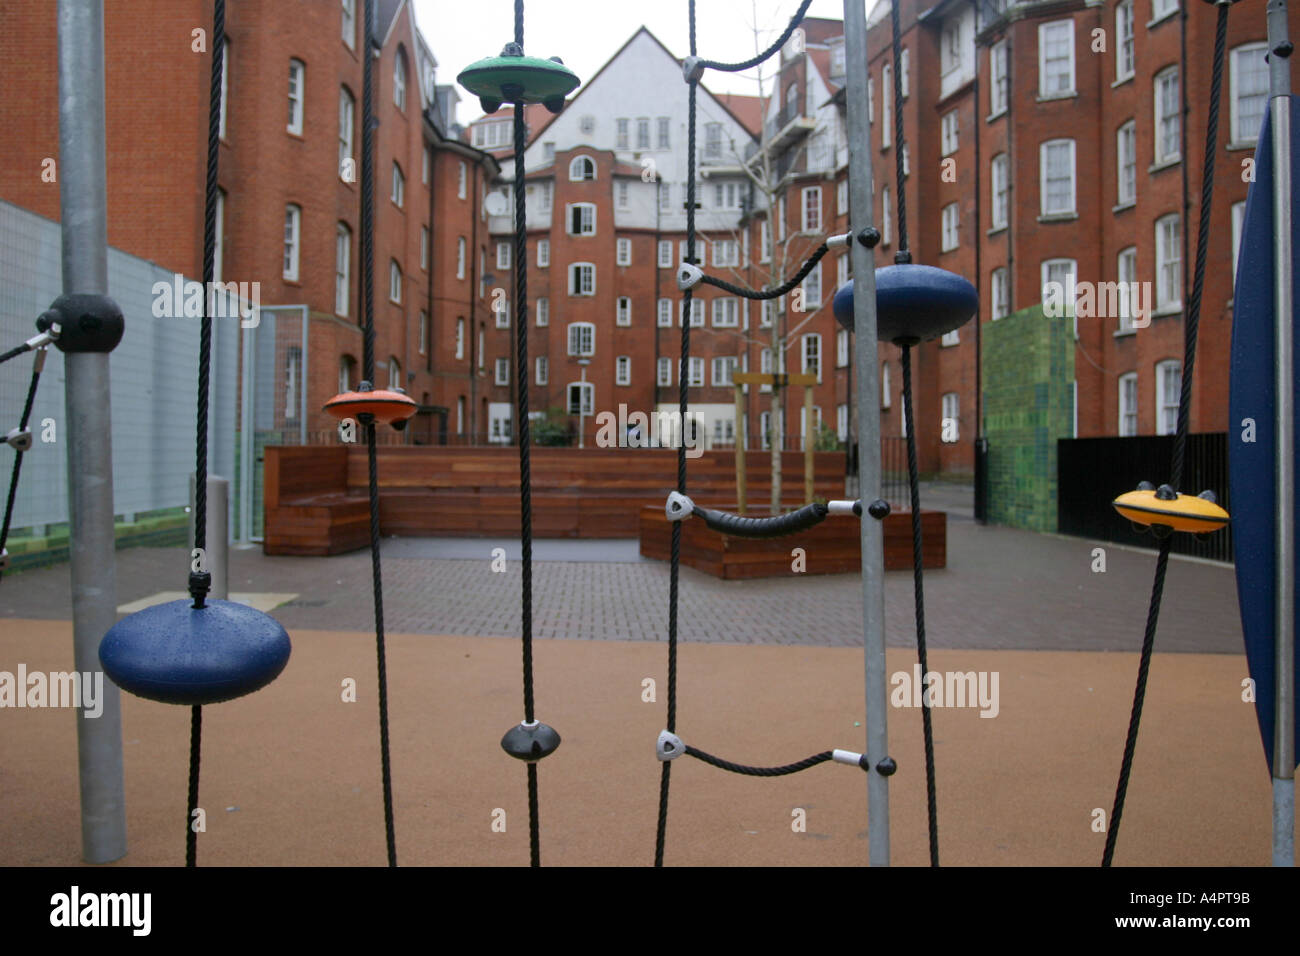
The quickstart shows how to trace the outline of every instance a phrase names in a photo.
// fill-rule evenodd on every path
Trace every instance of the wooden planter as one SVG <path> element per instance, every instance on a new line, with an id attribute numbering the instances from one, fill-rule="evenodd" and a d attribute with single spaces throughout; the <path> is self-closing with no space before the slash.
<path id="1" fill-rule="evenodd" d="M 742 538 L 713 532 L 699 518 L 689 518 L 682 522 L 681 563 L 726 580 L 787 576 L 794 573 L 795 548 L 803 549 L 804 574 L 856 573 L 861 570 L 859 521 L 845 517 L 832 517 L 804 532 L 774 539 Z M 884 557 L 886 570 L 910 570 L 912 566 L 912 537 L 910 512 L 892 512 L 884 521 Z M 640 555 L 669 561 L 671 552 L 671 526 L 662 507 L 646 506 L 640 512 Z M 928 569 L 946 567 L 946 512 L 922 510 L 923 566 Z M 734 507 L 710 505 L 733 511 Z"/>

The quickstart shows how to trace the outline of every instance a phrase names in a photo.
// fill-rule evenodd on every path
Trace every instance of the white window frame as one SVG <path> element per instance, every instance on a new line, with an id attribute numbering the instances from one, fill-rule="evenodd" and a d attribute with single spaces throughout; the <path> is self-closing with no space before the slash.
<path id="1" fill-rule="evenodd" d="M 656 325 L 661 328 L 666 327 L 672 328 L 672 300 L 666 297 L 662 297 L 657 300 L 657 316 Z"/>
<path id="2" fill-rule="evenodd" d="M 536 263 L 538 268 L 548 268 L 550 264 L 550 239 L 538 239 L 536 246 Z"/>
<path id="3" fill-rule="evenodd" d="M 716 328 L 738 328 L 740 324 L 739 315 L 740 311 L 738 298 L 729 296 L 723 296 L 712 299 L 712 325 Z"/>
<path id="4" fill-rule="evenodd" d="M 356 0 L 341 0 L 341 37 L 347 48 L 355 50 L 356 44 Z"/>
<path id="5" fill-rule="evenodd" d="M 511 312 L 509 298 L 503 297 L 494 301 L 494 306 L 492 310 L 494 316 L 495 326 L 498 329 L 508 329 L 510 325 Z M 499 307 L 495 304 L 499 302 Z"/>
<path id="6" fill-rule="evenodd" d="M 504 357 L 495 358 L 494 369 L 494 385 L 499 386 L 509 386 L 509 359 Z"/>
<path id="7" fill-rule="evenodd" d="M 594 203 L 586 202 L 566 203 L 565 224 L 566 234 L 576 236 L 595 236 L 597 231 L 597 208 Z M 575 232 L 574 228 L 574 217 L 575 213 L 579 216 L 578 227 Z"/>
<path id="8" fill-rule="evenodd" d="M 1038 30 L 1038 54 L 1039 98 L 1044 100 L 1071 97 L 1076 95 L 1077 89 L 1074 32 L 1074 22 L 1071 18 L 1040 24 Z M 1047 89 L 1048 65 L 1046 56 L 1049 33 L 1063 31 L 1067 33 L 1066 46 L 1068 51 L 1066 75 L 1068 82 L 1066 88 L 1062 88 L 1058 82 L 1056 89 Z"/>
<path id="9" fill-rule="evenodd" d="M 1179 8 L 1179 0 L 1152 0 L 1152 19 L 1148 25 L 1153 25 L 1176 12 Z"/>
<path id="10" fill-rule="evenodd" d="M 890 367 L 888 362 L 883 362 L 881 366 L 881 373 L 880 380 L 882 392 L 881 397 L 881 409 L 886 410 L 892 408 L 892 397 Z"/>
<path id="11" fill-rule="evenodd" d="M 572 322 L 567 327 L 567 354 L 576 357 L 592 357 L 595 353 L 595 338 L 596 328 L 594 324 L 589 322 Z"/>
<path id="12" fill-rule="evenodd" d="M 305 95 L 305 63 L 293 57 L 289 62 L 289 119 L 287 125 L 287 132 L 296 135 L 301 135 L 303 131 L 304 101 Z"/>
<path id="13" fill-rule="evenodd" d="M 951 392 L 941 395 L 941 442 L 948 443 L 957 443 L 960 439 L 960 401 L 958 392 Z M 945 425 L 948 420 L 953 420 L 957 426 L 953 438 L 944 438 Z"/>
<path id="14" fill-rule="evenodd" d="M 1007 112 L 1009 96 L 1007 43 L 1005 38 L 990 46 L 990 109 L 988 118 L 993 119 Z"/>
<path id="15" fill-rule="evenodd" d="M 540 386 L 547 386 L 549 382 L 549 361 L 547 356 L 538 356 L 535 360 L 535 385 Z"/>
<path id="16" fill-rule="evenodd" d="M 394 60 L 393 87 L 393 102 L 399 111 L 404 113 L 406 109 L 406 102 L 407 72 L 405 58 L 399 50 L 396 54 Z"/>
<path id="17" fill-rule="evenodd" d="M 1232 241 L 1231 247 L 1233 283 L 1235 287 L 1242 234 L 1244 221 L 1245 200 L 1232 204 L 1231 211 Z"/>
<path id="18" fill-rule="evenodd" d="M 617 193 L 617 206 L 621 209 L 626 209 L 629 205 L 629 183 L 625 180 L 620 180 L 617 184 L 616 195 Z"/>
<path id="19" fill-rule="evenodd" d="M 959 150 L 959 137 L 960 123 L 959 110 L 955 108 L 943 114 L 941 118 L 941 156 L 947 156 Z"/>
<path id="20" fill-rule="evenodd" d="M 822 192 L 820 186 L 804 187 L 801 194 L 802 200 L 802 231 L 806 233 L 821 233 L 823 223 L 821 196 Z"/>
<path id="21" fill-rule="evenodd" d="M 632 242 L 631 238 L 619 238 L 616 242 L 616 264 L 620 266 L 627 266 L 631 265 Z"/>
<path id="22" fill-rule="evenodd" d="M 1074 279 L 1065 282 L 1065 296 L 1064 300 L 1065 308 L 1073 313 L 1075 302 L 1074 293 L 1077 288 L 1077 279 L 1078 273 L 1077 260 L 1063 257 L 1049 258 L 1042 261 L 1040 269 L 1040 289 L 1045 297 L 1048 281 L 1063 281 L 1051 279 L 1054 271 L 1060 271 L 1053 269 L 1067 263 L 1069 267 L 1063 274 Z"/>
<path id="23" fill-rule="evenodd" d="M 850 337 L 848 329 L 839 329 L 836 333 L 836 367 L 840 368 L 848 366 L 850 362 Z"/>
<path id="24" fill-rule="evenodd" d="M 882 68 L 882 105 L 881 146 L 882 150 L 890 147 L 892 143 L 892 131 L 893 123 L 892 112 L 893 108 L 892 97 L 892 69 L 890 64 L 886 63 Z"/>
<path id="25" fill-rule="evenodd" d="M 658 268 L 672 268 L 673 264 L 672 245 L 672 240 L 659 240 L 657 246 L 657 264 Z"/>
<path id="26" fill-rule="evenodd" d="M 402 271 L 398 262 L 394 259 L 390 259 L 390 284 L 389 301 L 397 304 L 401 304 L 402 284 Z"/>
<path id="27" fill-rule="evenodd" d="M 347 224 L 341 222 L 336 225 L 336 265 L 335 314 L 345 318 L 349 315 L 350 295 L 351 231 Z"/>
<path id="28" fill-rule="evenodd" d="M 1044 218 L 1065 218 L 1077 216 L 1077 189 L 1076 144 L 1074 139 L 1057 138 L 1040 143 L 1039 167 L 1040 173 L 1040 215 Z M 1062 147 L 1068 158 L 1069 208 L 1049 209 L 1049 155 L 1055 151 L 1061 151 Z"/>
<path id="29" fill-rule="evenodd" d="M 580 155 L 573 158 L 569 165 L 569 182 L 582 182 L 593 181 L 597 178 L 596 173 L 596 166 L 593 159 L 586 155 Z M 586 175 L 586 169 L 590 169 L 590 175 Z"/>
<path id="30" fill-rule="evenodd" d="M 656 379 L 658 387 L 667 387 L 672 385 L 672 372 L 673 360 L 669 357 L 660 357 L 657 361 L 657 375 Z"/>
<path id="31" fill-rule="evenodd" d="M 465 237 L 458 237 L 457 242 L 457 254 L 456 277 L 459 281 L 466 278 L 466 263 L 467 243 Z"/>
<path id="32" fill-rule="evenodd" d="M 819 261 L 800 284 L 803 291 L 803 308 L 805 312 L 814 310 L 821 305 L 823 295 L 822 272 L 822 262 Z"/>
<path id="33" fill-rule="evenodd" d="M 1178 213 L 1170 213 L 1157 219 L 1154 225 L 1155 235 L 1156 280 L 1155 285 L 1154 308 L 1157 313 L 1179 311 L 1183 307 L 1181 298 L 1183 280 L 1182 257 L 1181 217 Z M 1171 223 L 1174 227 L 1171 241 L 1162 241 L 1162 237 L 1167 238 L 1170 232 L 1168 227 Z"/>
<path id="34" fill-rule="evenodd" d="M 960 241 L 960 225 L 959 202 L 953 202 L 944 206 L 941 211 L 941 252 L 948 252 L 958 248 Z"/>
<path id="35" fill-rule="evenodd" d="M 1135 371 L 1118 376 L 1118 397 L 1117 402 L 1118 412 L 1117 433 L 1119 437 L 1135 437 L 1138 433 L 1138 375 Z"/>
<path id="36" fill-rule="evenodd" d="M 631 357 L 626 355 L 616 356 L 615 381 L 616 386 L 631 386 Z"/>
<path id="37" fill-rule="evenodd" d="M 536 298 L 535 315 L 536 326 L 545 327 L 549 325 L 549 298 L 545 296 Z"/>
<path id="38" fill-rule="evenodd" d="M 881 227 L 881 245 L 887 247 L 892 243 L 892 221 L 889 202 L 890 190 L 888 185 L 882 185 L 880 190 L 882 206 Z"/>
<path id="39" fill-rule="evenodd" d="M 510 242 L 500 241 L 496 243 L 496 268 L 504 270 L 511 268 L 512 254 L 512 245 Z"/>
<path id="40" fill-rule="evenodd" d="M 992 228 L 996 230 L 1008 227 L 1009 221 L 1009 161 L 1006 153 L 999 153 L 990 161 L 990 172 L 992 203 L 990 215 Z"/>
<path id="41" fill-rule="evenodd" d="M 736 356 L 716 356 L 712 358 L 711 369 L 712 383 L 713 387 L 734 387 L 734 382 L 732 376 L 734 372 L 739 366 L 739 362 Z"/>
<path id="42" fill-rule="evenodd" d="M 354 133 L 355 123 L 355 98 L 346 87 L 341 85 L 339 99 L 339 146 L 338 177 L 343 180 L 345 166 L 352 164 L 354 176 L 348 182 L 356 182 L 355 170 Z"/>
<path id="43" fill-rule="evenodd" d="M 462 317 L 458 317 L 455 330 L 454 349 L 454 357 L 458 360 L 464 360 L 465 354 L 466 320 Z"/>
<path id="44" fill-rule="evenodd" d="M 429 328 L 429 321 L 427 312 L 421 310 L 419 314 L 417 333 L 417 352 L 421 355 L 426 355 L 428 350 Z"/>
<path id="45" fill-rule="evenodd" d="M 1251 123 L 1252 128 L 1241 129 L 1242 119 L 1241 102 L 1242 96 L 1239 58 L 1255 53 L 1267 54 L 1267 42 L 1253 42 L 1240 45 L 1230 52 L 1230 140 L 1233 145 L 1245 145 L 1257 142 L 1260 126 Z M 1259 113 L 1261 124 L 1269 100 L 1268 67 L 1265 65 L 1263 90 L 1251 94 L 1262 99 L 1263 108 Z"/>
<path id="46" fill-rule="evenodd" d="M 458 178 L 457 195 L 459 200 L 466 200 L 468 187 L 468 173 L 467 164 L 462 160 L 458 165 Z M 426 148 L 426 162 L 430 151 Z M 428 182 L 428 176 L 427 174 L 424 181 Z"/>
<path id="47" fill-rule="evenodd" d="M 596 266 L 590 262 L 576 262 L 569 265 L 568 276 L 569 282 L 568 295 L 575 297 L 588 297 L 596 295 Z M 587 288 L 588 282 L 589 277 L 589 288 Z"/>
<path id="48" fill-rule="evenodd" d="M 229 59 L 230 42 L 228 38 L 223 41 L 221 53 L 222 57 L 219 117 L 219 139 L 225 140 L 227 135 L 227 122 L 229 94 L 229 76 L 230 72 Z"/>
<path id="49" fill-rule="evenodd" d="M 1116 134 L 1117 180 L 1117 206 L 1124 207 L 1132 205 L 1136 202 L 1136 171 L 1137 167 L 1136 122 L 1133 118 L 1118 127 Z"/>
<path id="50" fill-rule="evenodd" d="M 628 296 L 621 296 L 616 299 L 616 325 L 622 327 L 627 327 L 631 325 L 632 305 L 632 299 Z"/>
<path id="51" fill-rule="evenodd" d="M 1009 273 L 1007 267 L 998 267 L 993 270 L 990 277 L 991 295 L 991 320 L 995 321 L 1004 317 L 1010 313 L 1009 288 Z"/>
<path id="52" fill-rule="evenodd" d="M 810 366 L 814 366 L 818 384 L 822 383 L 821 338 L 821 333 L 806 333 L 801 336 L 800 344 L 801 354 L 801 371 L 805 374 L 810 374 Z"/>
<path id="53" fill-rule="evenodd" d="M 1120 289 L 1119 302 L 1118 331 L 1122 333 L 1134 330 L 1135 326 L 1133 311 L 1133 299 L 1123 291 L 1134 287 L 1127 284 L 1137 282 L 1136 246 L 1130 246 L 1117 253 L 1116 274 Z"/>
<path id="54" fill-rule="evenodd" d="M 402 208 L 404 204 L 404 190 L 405 178 L 400 166 L 395 160 L 392 164 L 392 186 L 390 199 L 397 207 Z"/>
<path id="55" fill-rule="evenodd" d="M 959 329 L 954 329 L 943 334 L 940 341 L 941 347 L 950 347 L 960 345 L 960 336 Z"/>
<path id="56" fill-rule="evenodd" d="M 282 266 L 282 277 L 288 281 L 298 281 L 299 275 L 301 244 L 302 208 L 296 204 L 290 203 L 285 206 Z"/>
<path id="57" fill-rule="evenodd" d="M 1119 83 L 1132 78 L 1135 74 L 1135 23 L 1134 0 L 1122 0 L 1116 5 L 1114 17 L 1116 64 L 1115 83 Z"/>
<path id="58" fill-rule="evenodd" d="M 1155 367 L 1156 371 L 1156 435 L 1172 435 L 1177 431 L 1178 398 L 1181 391 L 1181 362 L 1175 359 L 1158 362 Z M 1172 403 L 1168 400 L 1172 390 Z"/>
<path id="59" fill-rule="evenodd" d="M 1181 114 L 1180 85 L 1181 81 L 1178 65 L 1174 64 L 1161 70 L 1153 77 L 1152 84 L 1154 118 L 1153 137 L 1154 161 L 1156 165 L 1171 164 L 1181 160 Z M 1162 88 L 1172 80 L 1172 111 L 1166 116 L 1165 107 L 1162 103 Z M 1165 150 L 1163 141 L 1167 138 L 1173 143 L 1173 150 Z M 1167 127 L 1170 131 L 1170 135 L 1166 136 L 1163 130 Z"/>
<path id="60" fill-rule="evenodd" d="M 705 387 L 705 372 L 704 359 L 700 357 L 691 356 L 689 364 L 688 387 Z"/>

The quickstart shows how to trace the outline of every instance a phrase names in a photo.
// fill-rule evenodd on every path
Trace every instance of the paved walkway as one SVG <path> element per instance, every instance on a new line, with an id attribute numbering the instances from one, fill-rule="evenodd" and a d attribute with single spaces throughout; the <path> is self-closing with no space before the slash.
<path id="1" fill-rule="evenodd" d="M 937 484 L 924 489 L 923 504 L 948 509 L 948 568 L 925 574 L 927 636 L 931 647 L 1076 650 L 1137 650 L 1141 643 L 1155 555 L 1090 542 L 976 524 L 970 519 L 969 487 Z M 384 541 L 385 620 L 389 633 L 519 636 L 519 542 L 484 539 L 392 539 Z M 632 542 L 537 541 L 534 570 L 535 637 L 598 640 L 663 641 L 667 635 L 667 563 L 640 559 Z M 791 576 L 752 582 L 724 582 L 685 567 L 681 573 L 679 635 L 686 642 L 861 646 L 861 587 L 858 575 Z M 366 551 L 330 558 L 270 558 L 255 550 L 231 552 L 231 591 L 292 593 L 298 596 L 272 613 L 289 628 L 369 631 L 373 628 L 369 557 Z M 1174 558 L 1167 580 L 1156 650 L 1240 654 L 1242 645 L 1232 569 Z M 5 576 L 0 583 L 0 617 L 63 619 L 70 617 L 69 572 L 66 565 Z M 189 561 L 183 548 L 123 550 L 116 555 L 119 605 L 163 591 L 183 589 Z M 886 578 L 887 642 L 894 647 L 914 645 L 912 575 L 893 571 Z M 1093 548 L 1105 547 L 1106 572 L 1093 572 Z M 506 550 L 506 571 L 492 571 L 493 548 Z"/>

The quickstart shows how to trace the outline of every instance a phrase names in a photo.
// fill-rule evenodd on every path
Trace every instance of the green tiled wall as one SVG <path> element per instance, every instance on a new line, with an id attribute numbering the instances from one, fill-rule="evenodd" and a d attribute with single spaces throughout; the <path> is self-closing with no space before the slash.
<path id="1" fill-rule="evenodd" d="M 986 325 L 981 329 L 984 429 L 989 442 L 989 522 L 1033 530 L 1053 532 L 1057 529 L 1056 440 L 1072 435 L 1074 362 L 1072 317 L 1048 319 L 1038 304 Z"/>

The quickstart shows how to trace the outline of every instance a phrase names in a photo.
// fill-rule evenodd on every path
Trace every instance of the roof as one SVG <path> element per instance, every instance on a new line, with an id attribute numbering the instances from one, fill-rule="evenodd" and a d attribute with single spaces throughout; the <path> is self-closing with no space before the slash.
<path id="1" fill-rule="evenodd" d="M 524 118 L 528 134 L 528 144 L 536 140 L 538 136 L 551 122 L 556 114 L 551 114 L 543 104 L 525 104 Z M 514 104 L 504 104 L 493 114 L 482 114 L 474 120 L 464 129 L 465 142 L 472 142 L 472 128 L 487 121 L 514 120 Z M 506 144 L 487 151 L 494 155 L 504 154 L 513 152 L 513 145 Z"/>
<path id="2" fill-rule="evenodd" d="M 728 93 L 713 94 L 717 100 L 754 136 L 760 136 L 762 129 L 763 99 L 759 97 Z"/>

